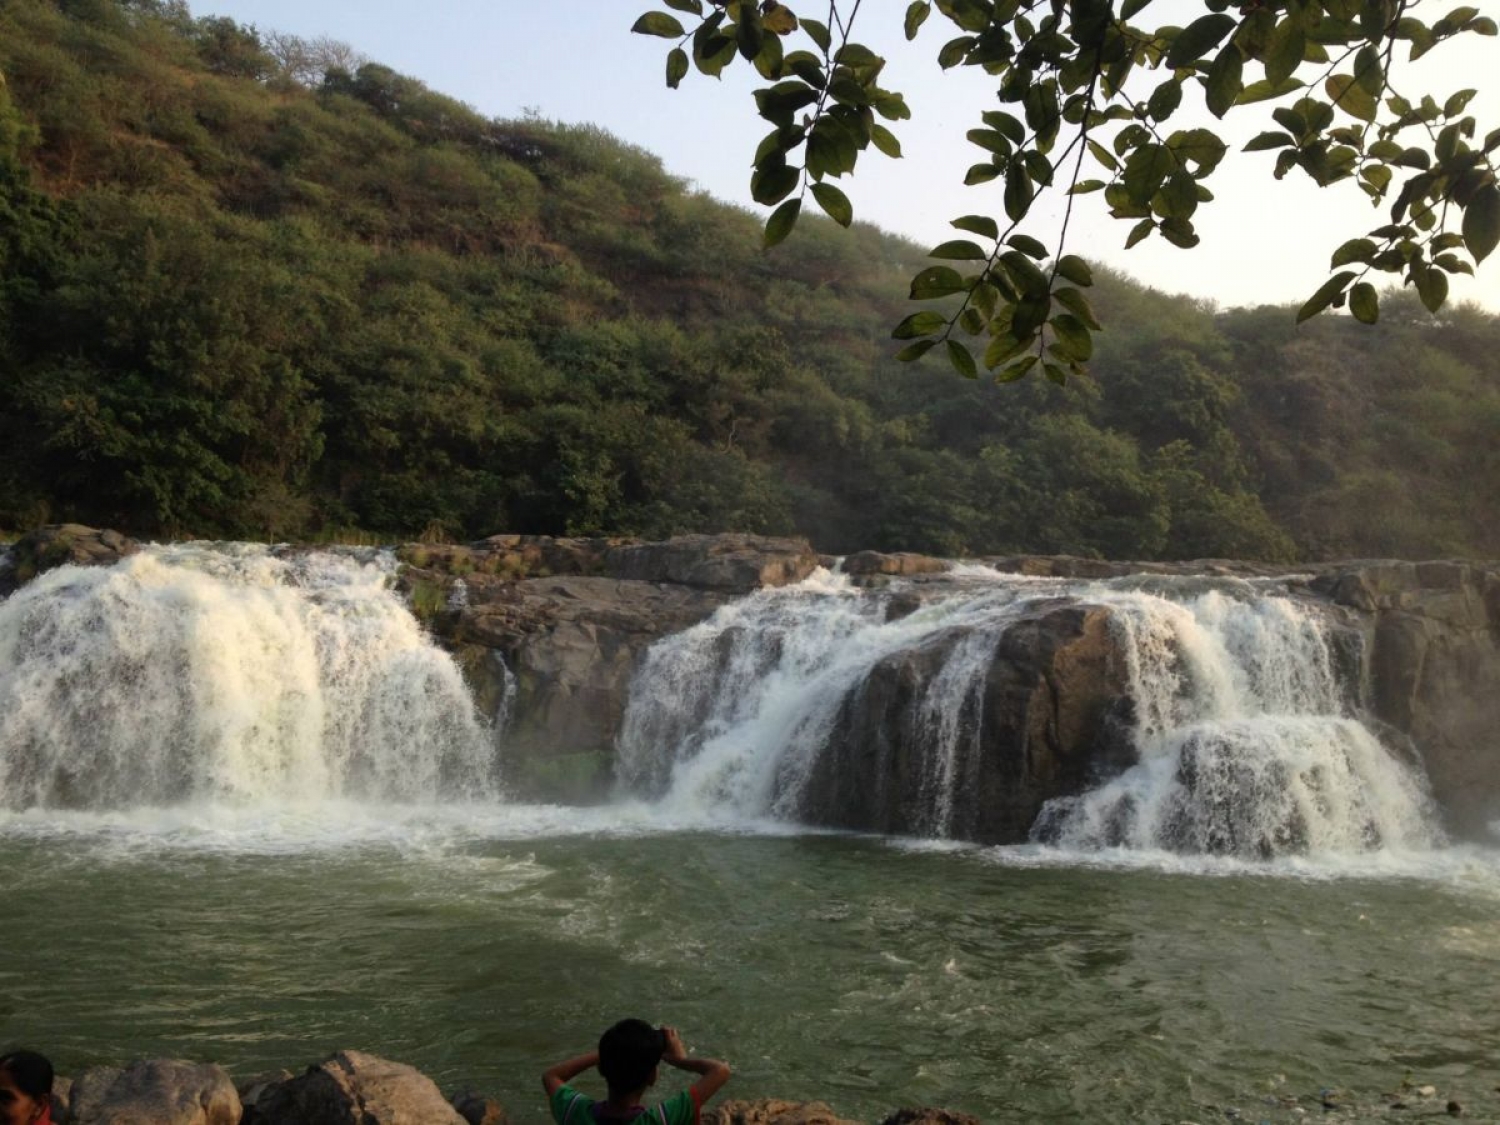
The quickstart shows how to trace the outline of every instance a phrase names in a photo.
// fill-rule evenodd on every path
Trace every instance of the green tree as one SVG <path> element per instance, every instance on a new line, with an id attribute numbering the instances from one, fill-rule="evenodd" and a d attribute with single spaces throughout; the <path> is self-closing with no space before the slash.
<path id="1" fill-rule="evenodd" d="M 1445 303 L 1451 273 L 1469 273 L 1500 244 L 1500 194 L 1494 157 L 1500 128 L 1481 136 L 1467 108 L 1473 89 L 1437 96 L 1401 85 L 1397 49 L 1413 60 L 1459 34 L 1496 35 L 1496 21 L 1466 5 L 1430 21 L 1420 0 L 1203 0 L 1200 14 L 1185 25 L 1143 22 L 1160 0 L 912 0 L 905 12 L 904 31 L 911 40 L 935 12 L 958 32 L 937 51 L 942 67 L 977 67 L 993 77 L 1000 107 L 983 109 L 968 137 L 981 154 L 964 182 L 1004 181 L 1004 215 L 965 215 L 952 222 L 964 234 L 930 251 L 939 262 L 912 278 L 910 297 L 945 304 L 908 316 L 893 330 L 910 360 L 941 344 L 959 373 L 976 378 L 982 365 L 1004 383 L 1039 367 L 1055 383 L 1083 370 L 1100 325 L 1085 294 L 1093 272 L 1066 244 L 1074 199 L 1098 192 L 1112 216 L 1132 223 L 1127 248 L 1154 234 L 1183 249 L 1198 243 L 1193 219 L 1228 148 L 1213 128 L 1177 125 L 1199 101 L 1216 119 L 1249 106 L 1269 107 L 1268 128 L 1247 144 L 1247 151 L 1275 152 L 1274 177 L 1300 171 L 1322 187 L 1348 180 L 1377 203 L 1389 203 L 1389 221 L 1333 250 L 1330 277 L 1300 308 L 1299 321 L 1346 303 L 1356 319 L 1373 324 L 1380 310 L 1372 274 L 1398 274 L 1434 312 Z M 807 195 L 844 227 L 853 220 L 851 203 L 833 181 L 851 172 L 868 148 L 899 158 L 901 142 L 886 124 L 911 115 L 901 94 L 880 85 L 885 60 L 853 38 L 860 0 L 829 0 L 825 23 L 776 0 L 663 0 L 674 12 L 648 11 L 632 30 L 676 41 L 666 60 L 666 83 L 675 88 L 692 68 L 715 77 L 738 59 L 747 60 L 769 84 L 754 93 L 759 114 L 773 127 L 756 149 L 750 191 L 756 202 L 773 206 L 763 241 L 774 246 L 792 231 Z M 1038 199 L 1048 191 L 1066 192 L 1070 200 L 1051 246 L 1022 228 Z"/>

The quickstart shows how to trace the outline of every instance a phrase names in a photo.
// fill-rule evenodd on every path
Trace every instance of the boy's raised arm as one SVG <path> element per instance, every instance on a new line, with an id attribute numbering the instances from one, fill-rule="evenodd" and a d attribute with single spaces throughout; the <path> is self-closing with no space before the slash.
<path id="1" fill-rule="evenodd" d="M 599 1051 L 595 1050 L 559 1063 L 547 1070 L 542 1077 L 542 1083 L 549 1100 L 557 1090 L 578 1075 L 596 1066 L 599 1061 Z"/>
<path id="2" fill-rule="evenodd" d="M 666 1042 L 662 1060 L 675 1068 L 692 1072 L 702 1076 L 689 1088 L 695 1104 L 700 1107 L 724 1086 L 731 1076 L 732 1071 L 727 1063 L 716 1059 L 694 1058 L 688 1055 L 675 1028 L 662 1027 Z"/>

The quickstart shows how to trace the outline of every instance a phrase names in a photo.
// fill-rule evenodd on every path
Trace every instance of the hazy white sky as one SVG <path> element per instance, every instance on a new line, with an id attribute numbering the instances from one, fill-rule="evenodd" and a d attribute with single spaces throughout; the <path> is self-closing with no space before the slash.
<path id="1" fill-rule="evenodd" d="M 664 86 L 663 71 L 668 41 L 628 33 L 640 12 L 665 6 L 644 0 L 275 0 L 189 0 L 196 15 L 223 14 L 245 23 L 307 36 L 327 34 L 492 116 L 514 117 L 529 109 L 562 122 L 591 122 L 661 157 L 667 169 L 722 199 L 752 208 L 748 186 L 750 158 L 768 126 L 756 116 L 749 91 L 762 83 L 752 69 L 737 64 L 720 83 L 692 72 L 675 93 Z M 1279 183 L 1270 178 L 1275 153 L 1232 154 L 1208 182 L 1217 198 L 1195 216 L 1202 243 L 1191 251 L 1178 250 L 1155 236 L 1126 253 L 1122 246 L 1132 223 L 1108 219 L 1100 195 L 1082 197 L 1075 207 L 1070 249 L 1124 270 L 1150 285 L 1234 305 L 1304 300 L 1328 275 L 1328 257 L 1341 242 L 1388 221 L 1351 182 L 1319 191 L 1297 171 Z M 955 236 L 947 220 L 965 213 L 1001 213 L 999 183 L 964 188 L 963 173 L 981 154 L 963 138 L 982 110 L 995 106 L 992 83 L 981 74 L 939 70 L 935 57 L 950 25 L 935 15 L 914 44 L 907 44 L 899 28 L 907 0 L 863 0 L 856 37 L 889 59 L 883 84 L 905 93 L 914 117 L 894 125 L 906 156 L 894 162 L 869 149 L 854 177 L 839 182 L 855 205 L 856 216 L 931 245 Z M 1436 49 L 1399 82 L 1403 92 L 1432 92 L 1440 102 L 1462 87 L 1480 89 L 1468 112 L 1478 118 L 1480 135 L 1500 126 L 1500 39 L 1469 37 Z M 1455 277 L 1451 294 L 1500 312 L 1499 252 L 1473 278 Z M 1028 218 L 1027 232 L 1052 245 L 1062 209 L 1053 205 Z M 1269 105 L 1244 110 L 1266 114 L 1232 128 L 1241 141 L 1268 127 Z M 1452 5 L 1425 0 L 1420 12 L 1434 20 Z M 1500 19 L 1500 0 L 1469 0 L 1482 11 Z M 1190 19 L 1201 3 L 1178 4 Z"/>

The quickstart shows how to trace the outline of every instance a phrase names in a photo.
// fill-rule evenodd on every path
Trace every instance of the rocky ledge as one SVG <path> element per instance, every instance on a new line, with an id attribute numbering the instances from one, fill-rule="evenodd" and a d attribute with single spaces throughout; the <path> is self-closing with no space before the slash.
<path id="1" fill-rule="evenodd" d="M 464 1088 L 445 1096 L 433 1080 L 409 1065 L 353 1050 L 336 1052 L 297 1075 L 285 1071 L 236 1083 L 221 1066 L 170 1059 L 135 1060 L 122 1067 L 91 1067 L 75 1079 L 59 1078 L 55 1084 L 53 1121 L 60 1125 L 510 1125 L 512 1118 L 498 1101 Z M 800 1103 L 771 1100 L 714 1102 L 702 1115 L 703 1125 L 856 1125 L 820 1102 Z M 977 1117 L 936 1108 L 905 1108 L 886 1116 L 881 1125 L 981 1125 Z"/>

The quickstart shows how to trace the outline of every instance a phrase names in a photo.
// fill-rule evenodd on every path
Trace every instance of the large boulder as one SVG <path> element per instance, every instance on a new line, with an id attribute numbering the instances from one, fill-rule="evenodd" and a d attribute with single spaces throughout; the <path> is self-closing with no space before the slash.
<path id="1" fill-rule="evenodd" d="M 0 596 L 5 596 L 40 574 L 61 565 L 110 565 L 139 550 L 138 544 L 117 531 L 96 529 L 79 524 L 47 525 L 29 533 L 14 544 L 0 566 Z"/>
<path id="2" fill-rule="evenodd" d="M 939 835 L 991 843 L 1022 842 L 1045 801 L 1076 792 L 1126 767 L 1132 761 L 1125 698 L 1125 662 L 1111 632 L 1107 608 L 1061 598 L 1042 602 L 1003 633 L 995 650 L 967 654 L 979 662 L 972 685 L 958 685 L 960 697 L 932 699 L 940 675 L 952 675 L 955 649 L 979 639 L 968 627 L 954 627 L 932 644 L 886 657 L 844 702 L 825 750 L 818 756 L 800 796 L 799 816 L 807 822 L 881 833 Z M 953 794 L 951 807 L 933 801 L 934 791 Z"/>
<path id="3" fill-rule="evenodd" d="M 1492 567 L 1456 562 L 1372 562 L 1332 566 L 1312 580 L 1310 588 L 1333 603 L 1357 612 L 1351 617 L 1364 636 L 1367 701 L 1378 718 L 1406 736 L 1416 748 L 1452 832 L 1465 837 L 1484 838 L 1500 813 L 1500 771 L 1496 770 L 1495 733 L 1500 727 L 1500 573 Z"/>
<path id="4" fill-rule="evenodd" d="M 605 561 L 608 572 L 616 577 L 651 582 L 666 582 L 742 594 L 764 587 L 793 584 L 809 576 L 819 564 L 819 557 L 804 540 L 767 538 L 749 535 L 689 535 L 657 543 L 640 543 L 615 547 L 608 552 Z"/>
<path id="5" fill-rule="evenodd" d="M 70 1091 L 69 1122 L 73 1125 L 239 1125 L 243 1111 L 234 1085 L 227 1073 L 217 1065 L 167 1059 L 136 1060 L 123 1067 L 94 1067 L 76 1077 Z"/>
<path id="6" fill-rule="evenodd" d="M 256 1125 L 467 1125 L 465 1119 L 444 1097 L 433 1081 L 411 1066 L 357 1051 L 342 1051 L 309 1068 L 304 1074 L 267 1088 L 256 1101 Z"/>

